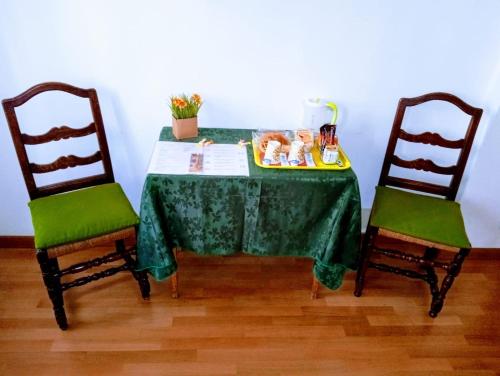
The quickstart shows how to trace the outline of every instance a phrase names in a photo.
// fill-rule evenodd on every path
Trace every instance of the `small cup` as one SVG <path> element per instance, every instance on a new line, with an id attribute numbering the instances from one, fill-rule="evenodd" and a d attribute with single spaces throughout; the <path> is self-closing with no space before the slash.
<path id="1" fill-rule="evenodd" d="M 333 164 L 337 163 L 338 157 L 338 150 L 336 146 L 337 145 L 326 145 L 323 151 L 322 156 L 322 160 L 324 164 Z"/>
<path id="2" fill-rule="evenodd" d="M 268 141 L 266 149 L 263 160 L 263 164 L 266 165 L 278 164 L 280 161 L 281 144 L 279 141 L 271 140 L 269 141 Z"/>
<path id="3" fill-rule="evenodd" d="M 314 145 L 314 134 L 312 130 L 306 129 L 300 129 L 295 131 L 295 140 L 304 142 L 304 151 L 309 153 Z"/>
<path id="4" fill-rule="evenodd" d="M 293 141 L 291 144 L 290 151 L 288 156 L 288 160 L 291 166 L 296 166 L 304 162 L 304 152 L 305 154 L 304 147 L 304 142 L 300 141 L 296 140 L 298 141 Z"/>

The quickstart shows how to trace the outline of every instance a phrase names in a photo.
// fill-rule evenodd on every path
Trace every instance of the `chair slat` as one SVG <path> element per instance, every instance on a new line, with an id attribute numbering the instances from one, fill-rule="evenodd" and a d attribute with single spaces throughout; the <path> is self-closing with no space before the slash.
<path id="1" fill-rule="evenodd" d="M 97 174 L 99 175 L 88 176 L 67 181 L 55 183 L 43 186 L 37 188 L 37 191 L 31 196 L 32 200 L 37 198 L 65 192 L 81 188 L 82 187 L 89 186 L 90 184 L 95 185 L 109 183 L 109 178 L 107 174 Z"/>
<path id="2" fill-rule="evenodd" d="M 438 195 L 445 196 L 449 193 L 450 187 L 424 182 L 392 176 L 386 176 L 385 181 L 386 185 L 391 186 L 397 187 L 405 189 L 415 190 L 428 193 Z"/>
<path id="3" fill-rule="evenodd" d="M 22 93 L 15 97 L 8 99 L 3 100 L 2 103 L 4 103 L 9 107 L 18 107 L 22 105 L 28 101 L 35 96 L 42 93 L 49 91 L 61 91 L 78 96 L 82 98 L 89 98 L 89 90 L 80 88 L 67 84 L 59 82 L 46 82 L 34 86 Z"/>
<path id="4" fill-rule="evenodd" d="M 46 173 L 51 172 L 62 169 L 71 168 L 78 166 L 91 164 L 102 160 L 102 156 L 100 151 L 98 151 L 90 156 L 84 157 L 80 157 L 73 155 L 63 156 L 48 164 L 42 164 L 30 163 L 30 166 L 32 173 Z"/>
<path id="5" fill-rule="evenodd" d="M 439 100 L 440 101 L 445 101 L 453 104 L 469 115 L 474 116 L 478 116 L 480 117 L 482 113 L 482 109 L 476 108 L 468 104 L 458 97 L 450 93 L 438 92 L 430 93 L 418 97 L 408 98 L 401 98 L 400 101 L 401 105 L 406 106 L 414 106 L 431 101 Z"/>
<path id="6" fill-rule="evenodd" d="M 64 139 L 87 136 L 96 132 L 95 123 L 91 122 L 88 126 L 81 128 L 72 128 L 64 125 L 60 127 L 55 127 L 51 128 L 48 132 L 40 135 L 31 135 L 23 133 L 22 135 L 22 140 L 24 144 L 34 145 L 48 142 L 53 141 L 58 141 Z"/>
<path id="7" fill-rule="evenodd" d="M 435 164 L 432 160 L 420 158 L 413 160 L 404 160 L 395 155 L 393 155 L 391 162 L 393 164 L 400 167 L 426 171 L 446 175 L 453 175 L 456 171 L 456 166 L 448 166 L 446 167 Z"/>
<path id="8" fill-rule="evenodd" d="M 430 144 L 435 146 L 439 146 L 447 148 L 459 149 L 463 148 L 465 140 L 464 139 L 454 140 L 450 140 L 443 138 L 439 133 L 426 132 L 419 134 L 412 134 L 400 129 L 399 134 L 399 138 L 409 142 L 421 143 L 426 144 Z"/>

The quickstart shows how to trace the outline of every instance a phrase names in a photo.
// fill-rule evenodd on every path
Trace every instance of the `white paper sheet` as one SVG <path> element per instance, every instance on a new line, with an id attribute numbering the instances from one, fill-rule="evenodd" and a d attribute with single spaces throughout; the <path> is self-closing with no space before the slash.
<path id="1" fill-rule="evenodd" d="M 233 176 L 249 176 L 248 161 L 246 147 L 241 147 L 235 144 L 213 144 L 202 147 L 195 143 L 172 142 L 166 141 L 158 141 L 155 146 L 148 169 L 148 174 L 164 174 L 183 175 L 187 174 L 204 175 Z M 198 172 L 190 172 L 190 165 L 192 158 L 192 154 L 203 154 L 202 170 Z"/>

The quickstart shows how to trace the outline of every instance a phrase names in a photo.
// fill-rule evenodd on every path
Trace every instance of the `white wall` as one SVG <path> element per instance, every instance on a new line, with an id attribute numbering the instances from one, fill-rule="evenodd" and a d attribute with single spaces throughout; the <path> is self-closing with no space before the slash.
<path id="1" fill-rule="evenodd" d="M 499 58 L 496 71 L 485 91 L 488 98 L 496 100 L 491 105 L 489 113 L 490 119 L 489 126 L 483 134 L 483 138 L 480 143 L 480 147 L 475 154 L 475 159 L 471 160 L 471 172 L 463 190 L 462 206 L 468 234 L 473 241 L 486 247 L 496 246 L 500 245 L 500 150 L 500 60 Z"/>
<path id="2" fill-rule="evenodd" d="M 497 207 L 484 210 L 486 200 L 480 199 L 486 178 L 490 189 L 500 190 L 499 175 L 492 175 L 491 157 L 499 155 L 492 144 L 483 155 L 478 152 L 485 133 L 498 135 L 498 108 L 500 93 L 490 87 L 500 67 L 499 22 L 500 2 L 493 0 L 358 1 L 236 1 L 224 0 L 176 1 L 20 0 L 0 0 L 0 98 L 12 97 L 37 83 L 50 80 L 67 82 L 82 87 L 94 87 L 98 90 L 116 175 L 137 208 L 151 148 L 162 126 L 169 124 L 168 96 L 182 92 L 200 92 L 206 101 L 200 115 L 200 126 L 254 128 L 262 127 L 295 128 L 300 124 L 301 99 L 306 96 L 331 97 L 340 105 L 339 134 L 359 179 L 364 208 L 370 207 L 397 102 L 401 96 L 414 96 L 433 91 L 448 91 L 485 110 L 473 156 L 462 191 L 468 216 L 467 224 L 474 246 L 500 246 L 498 231 L 500 226 L 499 199 L 490 193 L 488 200 L 493 200 Z M 1 184 L 0 234 L 32 234 L 26 202 L 28 198 L 4 119 L 0 116 Z"/>

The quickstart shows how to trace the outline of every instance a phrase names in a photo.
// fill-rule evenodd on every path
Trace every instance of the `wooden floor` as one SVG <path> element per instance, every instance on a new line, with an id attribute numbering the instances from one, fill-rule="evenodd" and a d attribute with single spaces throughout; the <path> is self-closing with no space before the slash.
<path id="1" fill-rule="evenodd" d="M 104 374 L 147 375 L 151 374 L 174 375 L 444 375 L 500 375 L 499 269 L 500 259 L 469 258 L 451 291 L 441 315 L 433 320 L 427 316 L 429 298 L 427 287 L 422 283 L 370 270 L 364 296 L 356 299 L 352 294 L 354 273 L 350 273 L 340 291 L 330 291 L 322 287 L 317 300 L 310 300 L 311 260 L 295 258 L 259 258 L 248 256 L 216 257 L 198 257 L 186 253 L 180 260 L 180 299 L 171 299 L 169 284 L 152 282 L 151 301 L 141 301 L 135 281 L 126 273 L 68 291 L 65 296 L 70 329 L 63 333 L 56 326 L 32 250 L 0 250 L 0 375 L 85 375 Z"/>

